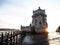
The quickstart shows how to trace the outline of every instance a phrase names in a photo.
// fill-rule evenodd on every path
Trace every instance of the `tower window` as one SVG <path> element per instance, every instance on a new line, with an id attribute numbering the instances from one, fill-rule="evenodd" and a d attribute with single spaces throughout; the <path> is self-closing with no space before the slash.
<path id="1" fill-rule="evenodd" d="M 35 25 L 37 25 L 37 19 L 35 19 Z"/>
<path id="2" fill-rule="evenodd" d="M 43 22 L 46 22 L 46 19 L 43 19 Z"/>
<path id="3" fill-rule="evenodd" d="M 39 22 L 40 25 L 43 23 Z"/>
<path id="4" fill-rule="evenodd" d="M 43 17 L 43 22 L 46 22 L 46 17 Z"/>

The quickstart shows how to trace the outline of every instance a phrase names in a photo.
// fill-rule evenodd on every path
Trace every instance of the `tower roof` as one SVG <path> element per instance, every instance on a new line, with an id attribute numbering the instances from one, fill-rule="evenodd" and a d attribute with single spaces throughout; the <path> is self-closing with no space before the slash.
<path id="1" fill-rule="evenodd" d="M 43 10 L 39 7 L 38 9 L 33 11 L 33 16 L 31 17 L 39 16 L 37 15 L 42 15 L 47 16 L 45 14 L 45 10 Z"/>

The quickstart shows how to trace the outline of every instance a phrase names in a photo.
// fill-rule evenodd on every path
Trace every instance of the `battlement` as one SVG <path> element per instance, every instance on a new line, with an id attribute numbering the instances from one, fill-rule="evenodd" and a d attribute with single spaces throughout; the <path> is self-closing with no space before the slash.
<path id="1" fill-rule="evenodd" d="M 33 11 L 33 15 L 38 14 L 45 14 L 45 10 L 43 10 L 39 7 L 38 9 Z"/>

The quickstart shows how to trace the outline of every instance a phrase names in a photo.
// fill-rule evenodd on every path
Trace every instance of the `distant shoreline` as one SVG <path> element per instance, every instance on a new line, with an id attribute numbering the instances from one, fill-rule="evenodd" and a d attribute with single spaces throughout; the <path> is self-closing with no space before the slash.
<path id="1" fill-rule="evenodd" d="M 15 31 L 20 29 L 9 29 L 1 28 L 0 31 Z"/>

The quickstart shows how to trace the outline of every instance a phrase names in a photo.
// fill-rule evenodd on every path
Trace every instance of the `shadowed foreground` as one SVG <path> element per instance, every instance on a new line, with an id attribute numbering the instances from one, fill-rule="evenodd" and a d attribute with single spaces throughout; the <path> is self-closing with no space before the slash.
<path id="1" fill-rule="evenodd" d="M 26 35 L 23 40 L 21 44 L 22 45 L 49 45 L 48 38 L 48 34 L 44 33 L 40 34 L 26 34 Z"/>

